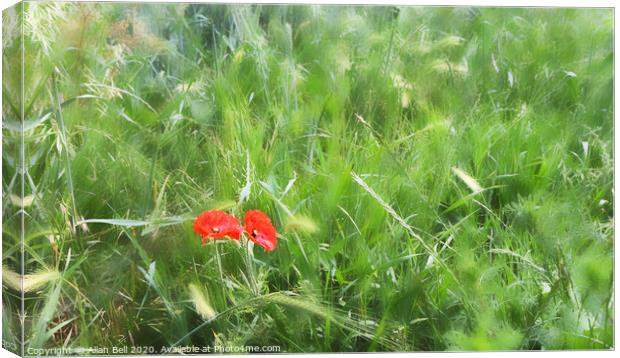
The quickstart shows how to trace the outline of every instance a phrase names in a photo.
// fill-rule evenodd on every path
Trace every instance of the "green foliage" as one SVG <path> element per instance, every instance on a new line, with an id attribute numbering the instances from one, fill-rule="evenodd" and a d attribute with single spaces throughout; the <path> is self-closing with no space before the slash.
<path id="1" fill-rule="evenodd" d="M 613 347 L 613 160 L 612 156 L 613 12 L 609 9 L 285 6 L 79 3 L 32 2 L 25 8 L 25 148 L 27 171 L 24 196 L 31 196 L 25 236 L 26 273 L 57 269 L 60 279 L 36 292 L 26 292 L 27 347 L 52 347 L 208 345 L 280 345 L 283 352 L 566 349 Z M 268 254 L 255 246 L 249 266 L 244 246 L 228 239 L 203 246 L 191 226 L 196 214 L 215 207 L 239 216 L 255 207 L 269 214 L 280 234 L 276 250 Z M 19 97 L 3 88 L 3 207 L 25 206 L 13 180 L 19 160 L 14 139 L 19 137 Z M 20 262 L 5 238 L 3 264 L 15 271 Z M 20 291 L 5 289 L 5 310 L 14 310 Z M 2 230 L 15 244 L 20 227 L 11 221 Z M 5 44 L 5 59 L 15 48 Z"/>

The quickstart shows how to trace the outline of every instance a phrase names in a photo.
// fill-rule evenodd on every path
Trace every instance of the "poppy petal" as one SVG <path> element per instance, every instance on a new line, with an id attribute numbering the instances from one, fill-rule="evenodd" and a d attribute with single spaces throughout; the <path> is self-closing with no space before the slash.
<path id="1" fill-rule="evenodd" d="M 203 244 L 206 240 L 206 238 L 219 238 L 228 237 L 234 239 L 239 239 L 242 229 L 238 220 L 225 212 L 218 210 L 209 210 L 211 211 L 206 211 L 199 215 L 194 224 L 194 231 L 203 236 Z"/>
<path id="2" fill-rule="evenodd" d="M 263 246 L 266 252 L 272 251 L 276 246 L 276 238 L 277 234 L 276 230 L 268 216 L 259 210 L 249 210 L 244 217 L 245 225 L 245 230 L 251 240 L 257 244 Z"/>
<path id="3" fill-rule="evenodd" d="M 272 236 L 265 235 L 258 233 L 255 237 L 251 237 L 252 241 L 259 245 L 263 246 L 265 250 L 265 252 L 269 252 L 275 249 L 276 243 L 275 236 L 271 237 Z"/>

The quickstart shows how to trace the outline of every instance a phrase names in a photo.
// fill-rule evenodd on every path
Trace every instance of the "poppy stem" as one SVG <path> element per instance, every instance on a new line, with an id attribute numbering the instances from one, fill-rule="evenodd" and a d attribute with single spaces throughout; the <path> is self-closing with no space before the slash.
<path id="1" fill-rule="evenodd" d="M 215 247 L 216 255 L 216 262 L 217 262 L 220 279 L 220 284 L 222 288 L 224 284 L 223 273 L 222 265 L 221 261 L 219 248 L 218 244 L 214 241 L 213 243 Z"/>
<path id="2" fill-rule="evenodd" d="M 243 250 L 245 251 L 246 271 L 248 274 L 248 279 L 252 287 L 251 288 L 255 295 L 258 295 L 259 293 L 257 282 L 256 283 L 254 272 L 254 267 L 252 262 L 250 240 L 244 235 L 245 246 L 243 244 Z"/>

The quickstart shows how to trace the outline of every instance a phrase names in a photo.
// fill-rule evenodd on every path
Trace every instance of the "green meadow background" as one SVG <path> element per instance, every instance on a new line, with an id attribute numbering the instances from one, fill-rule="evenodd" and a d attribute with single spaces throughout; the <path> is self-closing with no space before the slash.
<path id="1" fill-rule="evenodd" d="M 613 349 L 613 9 L 240 5 L 34 2 L 3 11 L 3 346 L 29 349 L 130 346 L 147 347 L 133 353 L 159 353 L 161 347 L 275 345 L 282 352 Z M 246 210 L 259 209 L 270 215 L 280 235 L 273 253 L 227 239 L 203 245 L 191 226 L 198 213 L 215 207 L 242 218 Z"/>

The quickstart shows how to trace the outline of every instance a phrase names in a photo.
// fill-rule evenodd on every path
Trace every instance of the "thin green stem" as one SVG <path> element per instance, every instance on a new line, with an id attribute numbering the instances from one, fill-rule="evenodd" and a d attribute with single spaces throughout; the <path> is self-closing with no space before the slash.
<path id="1" fill-rule="evenodd" d="M 225 287 L 223 270 L 221 260 L 219 247 L 217 243 L 213 241 L 214 247 L 215 245 L 216 256 L 216 260 L 218 268 L 218 271 L 220 279 L 220 286 L 222 293 L 222 297 L 224 300 L 226 296 L 225 293 L 224 287 Z"/>
<path id="2" fill-rule="evenodd" d="M 245 253 L 244 258 L 245 256 L 246 270 L 251 287 L 252 290 L 255 295 L 258 295 L 259 293 L 258 285 L 254 273 L 254 267 L 252 261 L 250 241 L 244 234 L 243 236 L 243 242 L 241 246 Z"/>
<path id="3" fill-rule="evenodd" d="M 62 102 L 58 90 L 56 74 L 52 72 L 52 88 L 54 100 L 54 104 L 56 105 L 56 118 L 58 122 L 60 139 L 61 139 L 62 149 L 64 156 L 64 165 L 67 184 L 71 199 L 72 219 L 72 228 L 75 229 L 76 222 L 79 220 L 77 212 L 72 171 L 71 170 L 71 160 L 69 152 L 67 132 L 62 111 Z"/>

